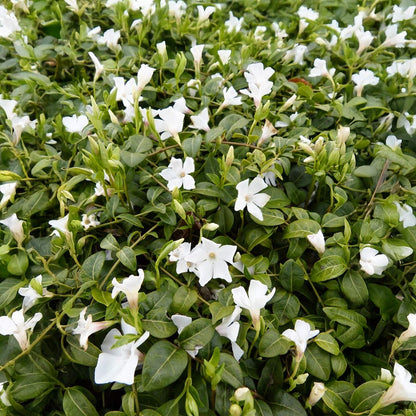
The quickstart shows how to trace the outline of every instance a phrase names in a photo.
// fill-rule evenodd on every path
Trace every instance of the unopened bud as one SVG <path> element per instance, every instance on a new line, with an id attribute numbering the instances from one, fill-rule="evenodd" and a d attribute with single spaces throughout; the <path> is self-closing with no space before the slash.
<path id="1" fill-rule="evenodd" d="M 347 141 L 350 134 L 350 128 L 348 127 L 339 126 L 338 130 L 337 131 L 337 136 L 339 141 L 339 145 L 343 144 Z"/>
<path id="2" fill-rule="evenodd" d="M 326 388 L 324 384 L 325 383 L 318 382 L 314 382 L 309 398 L 307 400 L 307 404 L 311 405 L 309 406 L 314 406 L 323 396 L 325 394 Z"/>
<path id="3" fill-rule="evenodd" d="M 296 94 L 293 94 L 282 106 L 279 111 L 280 112 L 282 112 L 289 108 L 295 101 L 297 97 Z"/>
<path id="4" fill-rule="evenodd" d="M 230 416 L 241 416 L 242 412 L 242 410 L 240 406 L 236 404 L 232 404 L 230 407 L 229 412 Z"/>
<path id="5" fill-rule="evenodd" d="M 215 223 L 207 223 L 209 224 L 204 224 L 203 229 L 209 231 L 216 231 L 214 230 L 218 229 L 219 225 Z"/>
<path id="6" fill-rule="evenodd" d="M 108 112 L 110 116 L 111 122 L 115 124 L 119 124 L 119 122 L 117 118 L 114 113 L 110 110 L 108 110 Z"/>
<path id="7" fill-rule="evenodd" d="M 240 387 L 235 391 L 234 396 L 237 401 L 244 401 L 251 397 L 251 394 L 249 388 L 245 387 Z"/>
<path id="8" fill-rule="evenodd" d="M 226 166 L 230 167 L 232 164 L 234 160 L 234 149 L 231 145 L 227 153 L 226 158 L 226 162 L 225 160 Z"/>

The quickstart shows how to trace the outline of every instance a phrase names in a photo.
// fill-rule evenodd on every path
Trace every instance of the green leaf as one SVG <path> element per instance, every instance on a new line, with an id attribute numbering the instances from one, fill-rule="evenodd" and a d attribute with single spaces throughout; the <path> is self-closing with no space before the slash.
<path id="1" fill-rule="evenodd" d="M 107 234 L 105 238 L 101 241 L 100 246 L 103 250 L 119 251 L 120 247 L 117 241 L 113 235 L 111 234 Z"/>
<path id="2" fill-rule="evenodd" d="M 356 388 L 351 397 L 350 403 L 350 407 L 356 412 L 363 412 L 372 408 L 377 402 L 380 398 L 382 394 L 386 391 L 389 385 L 383 382 L 373 380 L 365 383 Z"/>
<path id="3" fill-rule="evenodd" d="M 326 333 L 320 333 L 315 339 L 314 337 L 314 342 L 322 349 L 334 355 L 338 355 L 340 352 L 339 346 L 337 342 L 330 334 Z"/>
<path id="4" fill-rule="evenodd" d="M 305 356 L 307 364 L 306 371 L 312 375 L 324 381 L 328 380 L 331 373 L 331 368 L 330 355 L 324 351 L 315 344 L 310 344 L 305 352 Z"/>
<path id="5" fill-rule="evenodd" d="M 341 283 L 341 287 L 342 291 L 348 300 L 354 305 L 364 305 L 367 301 L 369 296 L 367 286 L 364 280 L 361 276 L 359 272 L 351 270 L 347 272 L 343 278 Z"/>
<path id="6" fill-rule="evenodd" d="M 368 287 L 370 300 L 380 309 L 381 315 L 384 321 L 389 321 L 392 317 L 398 310 L 401 303 L 394 295 L 392 291 L 389 287 L 381 285 L 375 284 L 369 284 Z"/>
<path id="7" fill-rule="evenodd" d="M 382 251 L 391 258 L 395 261 L 399 261 L 411 255 L 413 251 L 413 249 L 409 247 L 406 241 L 402 239 L 394 238 L 390 238 L 382 242 Z"/>
<path id="8" fill-rule="evenodd" d="M 100 251 L 95 253 L 87 258 L 82 265 L 81 272 L 81 276 L 80 274 L 81 279 L 89 279 L 98 280 L 99 276 L 105 261 L 105 251 Z"/>
<path id="9" fill-rule="evenodd" d="M 97 289 L 99 288 L 93 287 L 91 290 L 91 294 L 94 299 L 98 302 L 106 306 L 109 306 L 113 301 L 113 297 L 112 299 L 111 293 L 104 291 Z"/>
<path id="10" fill-rule="evenodd" d="M 199 152 L 200 147 L 202 142 L 202 138 L 199 134 L 198 136 L 189 138 L 182 141 L 182 147 L 187 156 L 189 156 L 193 158 L 195 158 Z"/>
<path id="11" fill-rule="evenodd" d="M 224 382 L 230 385 L 235 388 L 240 387 L 244 385 L 244 380 L 243 373 L 238 362 L 236 361 L 234 357 L 230 355 L 225 353 L 221 353 L 218 366 L 220 367 L 224 363 L 224 370 L 222 371 L 221 378 Z"/>
<path id="12" fill-rule="evenodd" d="M 281 285 L 283 286 L 283 288 L 291 292 L 301 289 L 304 283 L 305 275 L 303 268 L 296 263 L 293 259 L 290 259 L 285 262 L 281 268 L 279 276 Z"/>
<path id="13" fill-rule="evenodd" d="M 15 381 L 12 387 L 11 392 L 13 399 L 20 402 L 35 398 L 43 393 L 48 390 L 53 388 L 55 384 L 53 380 L 44 373 L 29 373 L 17 376 Z"/>
<path id="14" fill-rule="evenodd" d="M 265 365 L 261 373 L 260 378 L 258 382 L 257 389 L 260 394 L 264 397 L 269 397 L 275 391 L 276 387 L 282 387 L 284 375 L 281 361 L 280 357 L 270 358 L 272 359 L 267 360 L 267 365 Z"/>
<path id="15" fill-rule="evenodd" d="M 367 178 L 374 177 L 380 174 L 380 171 L 376 166 L 372 165 L 365 165 L 359 167 L 354 170 L 354 175 L 358 177 L 362 177 Z"/>
<path id="16" fill-rule="evenodd" d="M 91 402 L 90 402 L 84 394 L 75 387 L 73 388 L 68 388 L 65 392 L 63 400 L 63 409 L 66 416 L 100 416 Z"/>
<path id="17" fill-rule="evenodd" d="M 293 343 L 285 337 L 281 336 L 277 330 L 272 328 L 267 330 L 261 339 L 259 345 L 259 352 L 260 356 L 268 358 L 286 354 L 290 348 Z"/>
<path id="18" fill-rule="evenodd" d="M 275 296 L 277 300 L 273 304 L 273 313 L 278 317 L 279 325 L 284 325 L 289 322 L 297 316 L 300 308 L 300 303 L 298 298 L 294 295 L 286 292 L 280 289 Z"/>
<path id="19" fill-rule="evenodd" d="M 261 221 L 252 215 L 250 214 L 251 219 L 256 223 L 261 225 L 268 226 L 276 226 L 284 223 L 285 219 L 283 214 L 280 210 L 274 209 L 262 208 L 263 220 Z"/>
<path id="20" fill-rule="evenodd" d="M 359 313 L 351 310 L 348 310 L 335 307 L 324 307 L 323 310 L 326 315 L 332 320 L 340 323 L 341 324 L 350 326 L 357 324 L 362 327 L 367 327 L 367 322 L 365 317 Z"/>
<path id="21" fill-rule="evenodd" d="M 0 283 L 0 309 L 2 309 L 8 305 L 16 296 L 16 294 L 20 287 L 24 286 L 25 284 L 23 281 L 11 278 L 7 278 Z"/>
<path id="22" fill-rule="evenodd" d="M 344 225 L 344 221 L 345 217 L 343 216 L 339 216 L 335 214 L 331 213 L 327 213 L 323 216 L 322 221 L 322 227 L 325 228 L 334 228 L 343 227 Z"/>
<path id="23" fill-rule="evenodd" d="M 307 416 L 306 412 L 300 402 L 296 399 L 290 394 L 280 389 L 276 389 L 273 395 L 269 399 L 269 405 L 272 410 L 274 415 L 283 416 Z"/>
<path id="24" fill-rule="evenodd" d="M 197 300 L 198 299 L 198 295 L 196 291 L 185 286 L 180 286 L 173 296 L 173 302 L 172 300 L 171 308 L 174 313 L 186 314 L 188 311 Z"/>
<path id="25" fill-rule="evenodd" d="M 177 328 L 169 318 L 164 307 L 153 309 L 145 315 L 147 316 L 142 321 L 143 329 L 150 332 L 150 334 L 156 338 L 167 338 L 174 334 L 177 330 Z"/>
<path id="26" fill-rule="evenodd" d="M 127 246 L 124 247 L 124 248 L 116 253 L 117 258 L 121 261 L 120 262 L 130 270 L 134 272 L 136 271 L 137 267 L 137 262 L 136 255 L 133 249 Z"/>
<path id="27" fill-rule="evenodd" d="M 332 370 L 336 377 L 338 377 L 338 378 L 342 376 L 346 370 L 348 365 L 346 360 L 343 354 L 341 353 L 336 356 L 331 356 L 331 364 Z"/>
<path id="28" fill-rule="evenodd" d="M 212 325 L 210 320 L 205 318 L 201 318 L 196 320 L 195 320 L 190 324 L 185 327 L 179 336 L 178 339 L 182 348 L 186 350 L 193 350 L 197 347 L 203 347 L 210 342 L 215 333 L 215 329 Z"/>
<path id="29" fill-rule="evenodd" d="M 68 343 L 70 347 L 69 352 L 70 356 L 75 362 L 85 366 L 94 367 L 96 366 L 99 355 L 102 351 L 90 342 L 89 341 L 87 350 L 85 350 L 80 346 L 78 338 L 70 334 L 67 338 Z"/>
<path id="30" fill-rule="evenodd" d="M 284 234 L 284 238 L 288 239 L 295 238 L 305 238 L 311 234 L 316 234 L 321 228 L 320 224 L 314 220 L 308 219 L 301 219 L 293 222 L 288 225 Z"/>
<path id="31" fill-rule="evenodd" d="M 187 365 L 188 361 L 188 354 L 182 349 L 178 349 L 165 339 L 157 342 L 150 348 L 145 357 L 142 374 L 142 382 L 141 391 L 151 391 L 163 388 L 169 385 L 175 381 L 180 377 Z"/>
<path id="32" fill-rule="evenodd" d="M 327 387 L 327 388 L 324 395 L 322 399 L 326 405 L 327 406 L 337 415 L 340 416 L 344 416 L 348 414 L 349 407 L 348 409 L 348 407 L 342 399 L 341 396 Z"/>
<path id="33" fill-rule="evenodd" d="M 259 400 L 255 400 L 254 403 L 254 407 L 256 412 L 256 416 L 273 416 L 273 413 L 270 407 L 266 402 Z"/>
<path id="34" fill-rule="evenodd" d="M 131 214 L 126 213 L 122 213 L 122 214 L 117 215 L 117 218 L 122 220 L 138 228 L 143 228 L 143 225 L 141 221 L 135 216 Z"/>
<path id="35" fill-rule="evenodd" d="M 345 262 L 344 258 L 337 255 L 329 255 L 322 258 L 317 262 L 314 265 L 311 271 L 310 277 L 312 282 L 320 282 L 325 281 L 336 278 L 341 275 L 347 270 L 347 266 Z"/>

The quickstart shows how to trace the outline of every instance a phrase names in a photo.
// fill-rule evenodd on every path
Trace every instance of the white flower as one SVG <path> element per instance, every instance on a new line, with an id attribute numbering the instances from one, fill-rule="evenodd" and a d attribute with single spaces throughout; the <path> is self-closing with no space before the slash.
<path id="1" fill-rule="evenodd" d="M 172 322 L 174 323 L 178 330 L 178 334 L 180 334 L 186 326 L 187 326 L 192 323 L 192 318 L 184 315 L 178 314 L 176 314 L 171 316 Z M 194 350 L 184 350 L 193 358 L 195 358 L 202 346 L 196 346 Z"/>
<path id="2" fill-rule="evenodd" d="M 305 19 L 312 21 L 314 21 L 319 17 L 319 13 L 316 12 L 312 9 L 308 8 L 304 6 L 302 6 L 298 9 L 297 13 L 300 18 L 299 27 L 299 33 L 302 33 L 303 31 L 309 24 Z"/>
<path id="3" fill-rule="evenodd" d="M 146 17 L 150 16 L 155 13 L 156 7 L 153 0 L 130 0 L 129 4 L 129 8 L 134 11 L 141 11 L 141 12 L 145 18 Z"/>
<path id="4" fill-rule="evenodd" d="M 1 94 L 0 96 L 0 106 L 4 111 L 6 114 L 7 119 L 11 120 L 17 115 L 14 111 L 15 108 L 17 104 L 17 101 L 15 100 L 3 99 Z"/>
<path id="5" fill-rule="evenodd" d="M 137 76 L 137 94 L 140 95 L 145 86 L 151 81 L 155 69 L 146 64 L 141 64 Z"/>
<path id="6" fill-rule="evenodd" d="M 121 335 L 120 331 L 112 328 L 106 336 L 101 346 L 102 353 L 100 353 L 95 370 L 94 380 L 96 384 L 103 384 L 112 382 L 116 382 L 130 385 L 134 383 L 134 375 L 139 359 L 139 351 L 136 349 L 147 340 L 150 334 L 147 330 L 137 341 L 128 343 L 117 348 L 112 348 L 117 341 L 116 337 L 122 336 Z"/>
<path id="7" fill-rule="evenodd" d="M 157 51 L 158 53 L 162 58 L 167 60 L 168 55 L 167 54 L 166 43 L 167 42 L 163 41 L 156 44 Z"/>
<path id="8" fill-rule="evenodd" d="M 240 32 L 241 30 L 242 25 L 244 21 L 243 16 L 239 19 L 233 15 L 232 11 L 230 11 L 229 14 L 229 18 L 224 24 L 227 29 L 228 34 L 229 33 L 236 32 Z"/>
<path id="9" fill-rule="evenodd" d="M 184 273 L 189 271 L 193 271 L 193 264 L 186 260 L 188 256 L 191 252 L 191 243 L 185 242 L 180 244 L 177 248 L 169 253 L 169 262 L 177 262 L 176 269 L 176 273 L 179 274 Z"/>
<path id="10" fill-rule="evenodd" d="M 42 288 L 42 275 L 38 275 L 30 282 L 28 287 L 20 288 L 18 291 L 19 294 L 24 297 L 22 306 L 22 310 L 25 312 L 28 310 L 36 303 L 37 299 L 44 297 L 50 297 L 54 295 L 45 288 Z"/>
<path id="11" fill-rule="evenodd" d="M 230 59 L 231 54 L 231 50 L 227 50 L 229 49 L 225 50 L 218 50 L 218 52 L 217 52 L 222 64 L 224 65 L 228 64 L 228 63 Z"/>
<path id="12" fill-rule="evenodd" d="M 189 174 L 195 172 L 194 161 L 192 157 L 186 157 L 184 162 L 180 159 L 172 157 L 168 167 L 159 173 L 163 178 L 168 181 L 167 187 L 169 191 L 173 191 L 175 187 L 180 188 L 182 187 L 187 190 L 195 189 L 195 179 Z"/>
<path id="13" fill-rule="evenodd" d="M 364 70 L 360 70 L 358 74 L 353 74 L 352 76 L 352 80 L 356 85 L 354 89 L 357 93 L 357 96 L 361 96 L 363 88 L 367 85 L 377 85 L 379 81 L 379 78 L 375 76 L 373 72 L 372 71 L 367 69 L 362 69 Z"/>
<path id="14" fill-rule="evenodd" d="M 292 49 L 287 51 L 283 58 L 283 61 L 287 61 L 292 60 L 294 64 L 303 65 L 304 63 L 304 56 L 308 49 L 307 45 L 303 45 L 295 44 Z"/>
<path id="15" fill-rule="evenodd" d="M 206 131 L 207 133 L 210 129 L 210 128 L 208 124 L 209 120 L 208 107 L 206 107 L 197 115 L 195 115 L 190 117 L 192 122 L 192 124 L 188 126 L 193 129 L 197 129 Z"/>
<path id="16" fill-rule="evenodd" d="M 205 46 L 206 45 L 202 44 L 200 45 L 196 45 L 192 47 L 191 47 L 190 51 L 193 56 L 195 65 L 198 66 L 200 65 L 202 58 L 202 53 Z"/>
<path id="17" fill-rule="evenodd" d="M 179 138 L 178 133 L 180 133 L 183 128 L 184 114 L 176 110 L 172 106 L 164 109 L 160 110 L 158 115 L 161 119 L 154 119 L 156 129 L 158 133 L 161 133 L 161 141 L 173 136 L 178 142 Z"/>
<path id="18" fill-rule="evenodd" d="M 260 146 L 266 141 L 278 132 L 270 121 L 266 119 L 264 126 L 262 128 L 262 132 L 261 136 L 258 141 L 257 146 Z"/>
<path id="19" fill-rule="evenodd" d="M 411 373 L 398 363 L 396 362 L 394 366 L 393 373 L 395 377 L 393 384 L 389 388 L 382 396 L 380 400 L 380 407 L 384 407 L 389 405 L 398 401 L 416 401 L 416 383 L 411 383 Z"/>
<path id="20" fill-rule="evenodd" d="M 309 396 L 307 400 L 307 404 L 311 406 L 313 406 L 322 398 L 325 393 L 326 389 L 324 383 L 320 382 L 314 382 L 314 383 Z"/>
<path id="21" fill-rule="evenodd" d="M 17 242 L 19 247 L 25 238 L 23 227 L 23 220 L 19 220 L 16 214 L 13 214 L 13 215 L 5 219 L 0 221 L 0 224 L 4 225 L 9 228 L 10 231 L 13 237 Z"/>
<path id="22" fill-rule="evenodd" d="M 263 189 L 267 188 L 267 186 L 263 179 L 258 175 L 250 184 L 248 179 L 247 179 L 239 183 L 236 187 L 238 194 L 234 207 L 235 211 L 242 210 L 247 207 L 248 212 L 256 218 L 261 221 L 263 220 L 263 215 L 260 209 L 266 205 L 270 198 L 270 196 L 264 193 L 258 193 Z"/>
<path id="23" fill-rule="evenodd" d="M 381 47 L 393 47 L 402 48 L 405 46 L 406 40 L 405 38 L 408 32 L 404 31 L 399 33 L 397 33 L 398 29 L 398 25 L 397 24 L 393 24 L 386 27 L 385 32 L 386 37 L 385 41 L 381 44 Z"/>
<path id="24" fill-rule="evenodd" d="M 62 233 L 66 236 L 70 236 L 71 232 L 69 231 L 68 226 L 69 214 L 66 215 L 66 216 L 60 219 L 56 220 L 51 220 L 48 222 L 51 227 L 55 228 L 51 235 L 55 235 L 59 237 L 61 232 Z"/>
<path id="25" fill-rule="evenodd" d="M 116 31 L 112 28 L 104 32 L 103 35 L 96 38 L 98 44 L 103 45 L 105 44 L 107 47 L 115 52 L 118 52 L 121 48 L 119 44 L 118 46 L 118 42 L 120 38 L 120 30 Z"/>
<path id="26" fill-rule="evenodd" d="M 223 90 L 224 100 L 220 107 L 220 109 L 224 108 L 231 105 L 241 105 L 242 103 L 242 97 L 238 95 L 237 91 L 232 87 L 228 88 L 227 90 L 226 86 Z"/>
<path id="27" fill-rule="evenodd" d="M 399 216 L 399 220 L 403 223 L 403 228 L 407 228 L 416 225 L 416 217 L 413 213 L 413 211 L 412 207 L 404 203 L 402 207 L 398 202 L 395 202 Z"/>
<path id="28" fill-rule="evenodd" d="M 400 22 L 404 20 L 409 20 L 413 18 L 416 8 L 416 6 L 410 6 L 405 9 L 400 7 L 396 5 L 393 5 L 393 13 L 388 16 L 392 18 L 392 23 Z"/>
<path id="29" fill-rule="evenodd" d="M 87 117 L 84 115 L 76 116 L 78 115 L 75 115 L 71 116 L 67 116 L 62 118 L 62 122 L 66 130 L 70 133 L 81 133 L 86 126 L 87 126 L 89 122 Z"/>
<path id="30" fill-rule="evenodd" d="M 222 336 L 228 338 L 231 342 L 232 349 L 234 357 L 238 362 L 244 353 L 244 351 L 236 343 L 240 327 L 240 323 L 238 322 L 240 318 L 240 314 L 242 309 L 238 306 L 236 306 L 232 314 L 222 319 L 222 323 L 216 326 L 216 331 Z"/>
<path id="31" fill-rule="evenodd" d="M 22 132 L 28 128 L 31 129 L 35 129 L 35 128 L 37 124 L 37 120 L 30 120 L 30 118 L 26 115 L 22 116 L 22 117 L 15 115 L 11 120 L 12 127 L 13 131 L 13 144 L 15 145 L 19 142 Z"/>
<path id="32" fill-rule="evenodd" d="M 297 362 L 301 360 L 306 349 L 308 340 L 318 335 L 320 330 L 311 330 L 310 324 L 300 319 L 298 319 L 295 324 L 294 330 L 290 329 L 285 330 L 282 335 L 294 342 L 296 346 L 296 356 Z"/>
<path id="33" fill-rule="evenodd" d="M 416 314 L 407 314 L 407 319 L 409 323 L 408 329 L 403 332 L 402 333 L 399 338 L 399 342 L 403 342 L 407 340 L 412 337 L 416 337 Z"/>
<path id="34" fill-rule="evenodd" d="M 79 7 L 76 0 L 64 0 L 68 8 L 75 13 L 79 13 Z"/>
<path id="35" fill-rule="evenodd" d="M 93 322 L 91 313 L 85 320 L 85 315 L 87 310 L 86 306 L 80 313 L 78 323 L 76 328 L 71 332 L 76 335 L 80 335 L 80 340 L 79 338 L 80 345 L 85 351 L 88 347 L 88 340 L 89 336 L 96 332 L 106 328 L 112 323 L 107 321 L 99 322 Z"/>
<path id="36" fill-rule="evenodd" d="M 94 82 L 95 81 L 96 81 L 104 70 L 104 66 L 102 65 L 96 56 L 93 52 L 88 52 L 89 55 L 94 64 L 95 68 Z"/>
<path id="37" fill-rule="evenodd" d="M 260 62 L 248 65 L 247 70 L 244 75 L 248 83 L 248 89 L 241 90 L 240 92 L 249 96 L 253 98 L 256 107 L 260 106 L 262 97 L 270 93 L 274 84 L 268 79 L 273 75 L 275 71 L 270 67 L 264 68 L 264 64 Z"/>
<path id="38" fill-rule="evenodd" d="M 134 105 L 134 98 L 138 96 L 138 87 L 136 83 L 135 79 L 131 78 L 127 83 L 123 77 L 114 77 L 113 80 L 115 85 L 116 93 L 116 100 L 119 101 L 121 100 L 126 108 L 130 106 Z"/>
<path id="39" fill-rule="evenodd" d="M 214 13 L 216 9 L 212 6 L 208 6 L 204 9 L 205 8 L 201 5 L 199 5 L 197 6 L 198 16 L 198 24 L 200 24 L 205 21 L 209 19 L 210 16 Z"/>
<path id="40" fill-rule="evenodd" d="M 402 140 L 397 139 L 397 137 L 393 135 L 389 135 L 386 139 L 386 145 L 392 149 L 393 150 L 397 149 L 401 147 Z"/>
<path id="41" fill-rule="evenodd" d="M 2 197 L 0 201 L 0 209 L 2 209 L 8 202 L 11 199 L 15 196 L 16 190 L 16 189 L 18 182 L 8 182 L 10 183 L 5 183 L 1 185 L 0 186 L 0 192 L 2 195 Z"/>
<path id="42" fill-rule="evenodd" d="M 235 304 L 240 307 L 248 310 L 251 316 L 254 328 L 258 331 L 260 328 L 260 310 L 265 307 L 266 303 L 269 302 L 274 295 L 276 289 L 274 287 L 268 295 L 265 295 L 268 289 L 266 285 L 257 280 L 251 280 L 249 285 L 248 294 L 242 286 L 232 289 L 232 293 L 233 299 Z"/>
<path id="43" fill-rule="evenodd" d="M 340 38 L 341 40 L 345 40 L 350 38 L 358 31 L 364 31 L 364 28 L 362 24 L 363 18 L 361 15 L 358 15 L 354 17 L 354 25 L 350 25 L 346 28 L 342 29 L 340 33 Z"/>
<path id="44" fill-rule="evenodd" d="M 363 51 L 369 47 L 372 42 L 373 38 L 374 38 L 371 32 L 367 31 L 357 30 L 356 32 L 355 30 L 355 35 L 359 42 L 359 46 L 357 51 L 357 55 L 360 55 Z"/>
<path id="45" fill-rule="evenodd" d="M 144 273 L 142 269 L 138 269 L 138 276 L 131 275 L 127 278 L 123 279 L 122 283 L 119 283 L 116 278 L 113 278 L 112 281 L 113 286 L 112 295 L 113 300 L 118 294 L 118 293 L 122 292 L 126 295 L 129 306 L 133 309 L 138 309 L 138 294 L 144 279 Z"/>
<path id="46" fill-rule="evenodd" d="M 316 249 L 319 254 L 323 254 L 325 251 L 325 241 L 324 236 L 321 229 L 315 234 L 310 234 L 306 236 L 308 240 L 313 246 Z"/>
<path id="47" fill-rule="evenodd" d="M 190 114 L 191 112 L 191 110 L 187 107 L 185 98 L 183 97 L 181 97 L 175 100 L 174 99 L 174 103 L 173 108 L 177 111 L 184 114 Z"/>
<path id="48" fill-rule="evenodd" d="M 311 69 L 309 76 L 314 77 L 318 77 L 322 76 L 331 79 L 335 72 L 335 68 L 331 68 L 328 72 L 326 61 L 318 58 L 317 57 L 314 61 L 314 68 Z"/>
<path id="49" fill-rule="evenodd" d="M 96 218 L 95 214 L 89 214 L 91 215 L 83 214 L 82 213 L 82 218 L 81 225 L 83 226 L 84 230 L 88 230 L 91 227 L 95 227 L 99 225 L 100 223 Z"/>
<path id="50" fill-rule="evenodd" d="M 198 276 L 200 285 L 204 286 L 212 279 L 223 279 L 230 283 L 233 282 L 228 267 L 227 262 L 231 264 L 233 263 L 233 258 L 237 248 L 236 246 L 228 245 L 221 245 L 203 237 L 202 237 L 201 242 L 192 251 L 186 259 L 188 261 L 194 264 L 194 273 Z"/>
<path id="51" fill-rule="evenodd" d="M 8 39 L 15 32 L 21 31 L 21 28 L 17 19 L 15 15 L 12 11 L 8 11 L 4 6 L 0 5 L 0 38 L 4 38 Z"/>
<path id="52" fill-rule="evenodd" d="M 32 331 L 38 321 L 42 318 L 42 314 L 38 312 L 30 319 L 25 322 L 23 309 L 13 312 L 11 318 L 6 316 L 0 317 L 0 335 L 13 335 L 16 339 L 20 347 L 23 351 L 27 349 L 29 345 L 28 333 Z"/>
<path id="53" fill-rule="evenodd" d="M 99 35 L 101 32 L 101 27 L 99 26 L 97 26 L 87 32 L 87 37 L 91 38 L 92 40 L 97 41 L 101 38 Z"/>
<path id="54" fill-rule="evenodd" d="M 337 132 L 337 137 L 339 141 L 339 144 L 343 144 L 348 140 L 350 133 L 350 127 L 340 126 L 339 125 Z"/>
<path id="55" fill-rule="evenodd" d="M 367 274 L 371 275 L 375 274 L 377 275 L 381 275 L 387 267 L 389 261 L 388 257 L 384 254 L 379 254 L 378 250 L 370 247 L 364 247 L 360 252 L 360 261 L 361 269 L 365 271 Z"/>
<path id="56" fill-rule="evenodd" d="M 268 29 L 264 26 L 257 26 L 254 32 L 254 38 L 256 41 L 260 41 L 263 40 L 263 37 L 267 30 Z"/>
<path id="57" fill-rule="evenodd" d="M 185 2 L 181 0 L 177 1 L 170 0 L 169 2 L 168 0 L 169 15 L 175 17 L 176 19 L 177 20 L 181 20 L 180 19 L 186 11 L 187 6 Z"/>

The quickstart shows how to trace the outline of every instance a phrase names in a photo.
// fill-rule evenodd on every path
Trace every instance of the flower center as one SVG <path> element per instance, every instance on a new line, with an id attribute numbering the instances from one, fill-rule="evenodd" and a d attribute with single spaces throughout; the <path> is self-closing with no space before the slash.
<path id="1" fill-rule="evenodd" d="M 183 171 L 181 171 L 179 176 L 182 178 L 184 178 L 186 175 L 187 174 Z"/>
<path id="2" fill-rule="evenodd" d="M 253 198 L 253 196 L 249 194 L 244 197 L 244 198 L 246 202 L 251 202 Z"/>
<path id="3" fill-rule="evenodd" d="M 214 252 L 210 252 L 212 253 L 209 253 L 209 258 L 211 259 L 215 259 L 216 258 L 216 254 Z"/>

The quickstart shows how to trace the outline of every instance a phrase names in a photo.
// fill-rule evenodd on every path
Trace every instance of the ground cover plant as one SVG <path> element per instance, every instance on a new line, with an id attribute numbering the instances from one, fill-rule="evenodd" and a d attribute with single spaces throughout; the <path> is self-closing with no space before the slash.
<path id="1" fill-rule="evenodd" d="M 416 382 L 411 382 L 416 368 L 416 289 L 414 251 L 416 247 L 416 171 L 415 6 L 411 1 L 296 1 L 251 0 L 215 2 L 147 0 L 60 0 L 9 0 L 0 5 L 0 415 L 130 416 L 263 415 L 416 415 Z"/>

